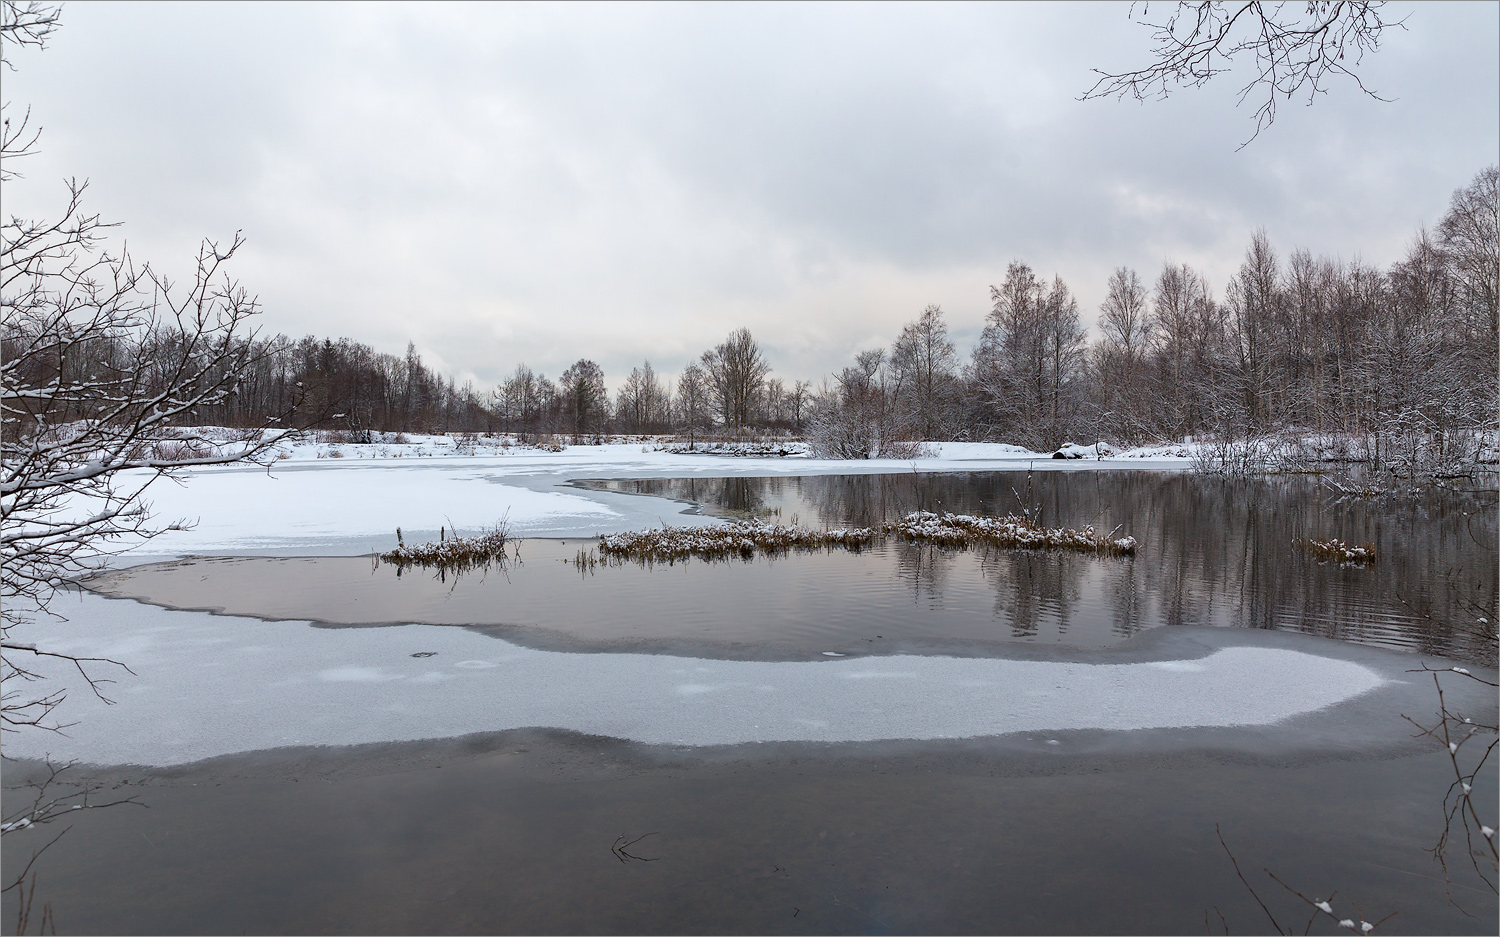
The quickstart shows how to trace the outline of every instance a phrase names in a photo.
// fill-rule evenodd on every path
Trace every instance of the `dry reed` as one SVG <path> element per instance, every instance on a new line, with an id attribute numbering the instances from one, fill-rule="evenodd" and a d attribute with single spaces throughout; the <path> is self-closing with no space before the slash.
<path id="1" fill-rule="evenodd" d="M 897 523 L 886 525 L 886 530 L 906 539 L 930 542 L 945 546 L 967 546 L 984 543 L 1010 548 L 1031 549 L 1058 549 L 1118 555 L 1134 554 L 1138 545 L 1135 538 L 1098 534 L 1091 525 L 1079 529 L 1043 527 L 1024 517 L 1014 515 L 993 517 L 945 513 L 941 515 L 929 512 L 913 512 Z"/>
<path id="2" fill-rule="evenodd" d="M 602 556 L 651 562 L 670 561 L 692 557 L 718 559 L 736 556 L 751 557 L 758 552 L 772 554 L 794 550 L 809 550 L 839 547 L 857 550 L 875 540 L 878 531 L 868 528 L 843 528 L 832 530 L 814 530 L 794 525 L 773 524 L 757 521 L 745 521 L 707 527 L 667 527 L 601 536 L 598 549 Z"/>
<path id="3" fill-rule="evenodd" d="M 410 566 L 429 567 L 458 572 L 462 572 L 486 566 L 493 562 L 504 563 L 509 539 L 505 524 L 501 523 L 491 530 L 474 537 L 446 537 L 444 529 L 440 534 L 440 541 L 413 546 L 405 545 L 400 529 L 397 528 L 398 548 L 378 555 L 380 561 L 394 565 L 400 570 Z"/>

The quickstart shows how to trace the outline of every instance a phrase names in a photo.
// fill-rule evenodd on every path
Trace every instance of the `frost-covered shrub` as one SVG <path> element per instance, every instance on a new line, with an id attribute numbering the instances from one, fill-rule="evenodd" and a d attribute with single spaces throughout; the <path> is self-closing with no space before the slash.
<path id="1" fill-rule="evenodd" d="M 823 401 L 810 422 L 807 435 L 810 454 L 816 458 L 857 460 L 880 458 L 903 459 L 919 458 L 931 454 L 931 447 L 896 431 L 892 421 L 884 420 L 868 408 L 836 399 Z"/>

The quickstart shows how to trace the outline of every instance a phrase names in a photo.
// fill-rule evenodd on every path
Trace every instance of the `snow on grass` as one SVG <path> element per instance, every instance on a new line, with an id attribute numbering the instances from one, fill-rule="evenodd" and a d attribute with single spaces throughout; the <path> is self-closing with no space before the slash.
<path id="1" fill-rule="evenodd" d="M 815 530 L 795 525 L 785 525 L 756 521 L 742 521 L 707 527 L 663 527 L 634 532 L 630 531 L 601 536 L 598 549 L 602 555 L 646 562 L 672 561 L 689 557 L 722 558 L 739 555 L 748 557 L 760 553 L 781 553 L 793 550 L 811 550 L 838 547 L 857 549 L 870 543 L 876 538 L 878 532 L 870 528 L 843 528 L 832 530 Z"/>
<path id="2" fill-rule="evenodd" d="M 679 442 L 665 443 L 654 446 L 654 450 L 678 454 L 728 456 L 740 458 L 801 458 L 809 456 L 809 446 L 806 442 L 787 440 L 775 440 L 764 442 Z"/>
<path id="3" fill-rule="evenodd" d="M 460 572 L 487 567 L 493 562 L 505 563 L 507 555 L 508 535 L 506 525 L 502 522 L 493 529 L 473 537 L 447 536 L 441 527 L 439 541 L 413 545 L 405 544 L 400 529 L 396 530 L 398 546 L 393 550 L 378 554 L 379 560 L 397 567 L 398 576 L 407 567 L 434 567 Z"/>
<path id="4" fill-rule="evenodd" d="M 1320 559 L 1350 564 L 1362 564 L 1373 563 L 1377 557 L 1376 549 L 1373 543 L 1350 544 L 1338 539 L 1320 540 L 1305 538 L 1292 541 L 1294 547 L 1312 553 Z"/>
<path id="5" fill-rule="evenodd" d="M 1128 730 L 1177 727 L 1265 726 L 1354 698 L 1382 685 L 1380 674 L 1360 664 L 1276 647 L 1224 647 L 1200 659 L 1101 664 L 934 656 L 840 657 L 791 662 L 720 660 L 645 654 L 536 651 L 459 628 L 417 625 L 364 629 L 318 629 L 300 623 L 219 617 L 85 595 L 51 645 L 54 650 L 119 659 L 138 674 L 109 688 L 116 705 L 103 704 L 56 662 L 40 662 L 48 678 L 71 689 L 58 717 L 73 724 L 65 735 L 19 732 L 7 740 L 7 756 L 168 766 L 231 753 L 301 745 L 340 745 L 447 737 L 524 727 L 550 727 L 656 744 L 703 746 L 753 742 L 963 738 L 1076 729 Z"/>
<path id="6" fill-rule="evenodd" d="M 881 527 L 820 530 L 755 520 L 733 522 L 711 527 L 661 527 L 602 535 L 597 550 L 602 557 L 651 562 L 670 562 L 691 557 L 714 559 L 802 550 L 841 548 L 858 550 L 882 535 L 893 534 L 906 539 L 930 542 L 947 547 L 965 547 L 981 543 L 1020 549 L 1057 549 L 1117 555 L 1134 554 L 1137 544 L 1135 538 L 1099 535 L 1091 525 L 1080 529 L 1042 527 L 1021 516 L 996 517 L 913 512 L 897 523 Z M 596 561 L 585 551 L 580 551 L 574 565 L 592 567 Z"/>
<path id="7" fill-rule="evenodd" d="M 931 542 L 946 546 L 965 546 L 981 543 L 989 543 L 1004 547 L 1024 549 L 1056 549 L 1120 555 L 1134 554 L 1137 546 L 1135 538 L 1127 536 L 1122 538 L 1097 534 L 1091 525 L 1080 529 L 1064 528 L 1045 528 L 1021 516 L 983 516 L 913 512 L 898 523 L 886 526 L 890 530 L 907 539 Z"/>

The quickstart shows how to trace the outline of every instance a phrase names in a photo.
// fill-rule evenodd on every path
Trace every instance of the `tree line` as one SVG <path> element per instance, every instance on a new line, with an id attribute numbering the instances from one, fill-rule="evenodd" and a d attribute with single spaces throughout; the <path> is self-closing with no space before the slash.
<path id="1" fill-rule="evenodd" d="M 941 309 L 931 305 L 905 327 L 890 348 L 863 351 L 816 395 L 810 436 L 819 450 L 844 457 L 910 455 L 917 440 L 966 439 L 1005 441 L 1045 452 L 1071 440 L 1129 445 L 1204 436 L 1220 440 L 1245 440 L 1281 433 L 1335 435 L 1354 442 L 1372 463 L 1461 462 L 1476 455 L 1480 434 L 1496 431 L 1500 410 L 1500 199 L 1493 165 L 1456 192 L 1435 231 L 1419 230 L 1402 258 L 1387 268 L 1294 250 L 1283 259 L 1263 230 L 1256 232 L 1220 298 L 1200 271 L 1168 260 L 1151 282 L 1125 266 L 1112 272 L 1099 314 L 1097 338 L 1089 343 L 1077 300 L 1060 276 L 1047 280 L 1022 261 L 1011 262 L 1001 283 L 991 288 L 992 307 L 979 340 L 965 360 L 949 340 Z"/>
<path id="2" fill-rule="evenodd" d="M 764 351 L 747 329 L 738 329 L 675 375 L 662 375 L 644 361 L 610 394 L 600 364 L 581 358 L 553 379 L 522 364 L 494 387 L 457 382 L 428 366 L 410 343 L 403 356 L 382 353 L 349 338 L 242 337 L 231 392 L 190 415 L 204 425 L 255 426 L 292 416 L 359 434 L 378 432 L 500 432 L 585 438 L 611 433 L 701 435 L 805 434 L 823 454 L 847 458 L 907 454 L 923 440 L 994 440 L 1047 452 L 1068 440 L 1128 445 L 1198 436 L 1241 438 L 1287 430 L 1368 438 L 1376 450 L 1398 448 L 1415 435 L 1441 446 L 1496 424 L 1499 238 L 1496 168 L 1489 167 L 1456 193 L 1435 231 L 1420 230 L 1401 259 L 1387 268 L 1295 250 L 1283 258 L 1263 231 L 1256 232 L 1221 295 L 1191 266 L 1167 261 L 1152 281 L 1124 266 L 1111 274 L 1092 342 L 1069 284 L 1015 260 L 991 291 L 991 307 L 978 343 L 963 356 L 950 340 L 943 310 L 929 305 L 885 348 L 868 349 L 820 384 L 774 377 Z M 145 395 L 177 378 L 167 363 L 191 359 L 191 331 L 161 327 L 143 335 L 103 335 L 65 360 L 33 356 L 25 362 L 30 385 L 133 371 Z M 3 340 L 8 361 L 27 338 L 8 323 Z M 53 423 L 87 416 L 58 411 Z M 207 369 L 203 380 L 224 380 Z"/>

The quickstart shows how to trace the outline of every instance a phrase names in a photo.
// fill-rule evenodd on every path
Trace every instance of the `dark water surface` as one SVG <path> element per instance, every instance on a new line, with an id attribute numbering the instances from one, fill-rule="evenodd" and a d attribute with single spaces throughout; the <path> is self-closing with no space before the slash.
<path id="1" fill-rule="evenodd" d="M 894 570 L 914 605 L 940 606 L 978 587 L 992 595 L 992 618 L 1012 639 L 1104 643 L 1156 626 L 1183 624 L 1292 630 L 1365 644 L 1494 662 L 1496 646 L 1473 626 L 1481 613 L 1493 621 L 1500 589 L 1496 495 L 1493 490 L 1470 493 L 1432 489 L 1419 497 L 1354 499 L 1312 476 L 1227 479 L 1180 473 L 1123 472 L 978 473 L 780 478 L 638 479 L 587 482 L 592 487 L 694 501 L 721 515 L 800 521 L 811 526 L 875 526 L 914 511 L 1002 514 L 1029 512 L 1047 526 L 1094 527 L 1137 537 L 1140 551 L 1130 560 L 1026 551 L 990 551 L 977 556 L 910 544 L 893 544 Z M 1380 559 L 1370 567 L 1321 562 L 1292 545 L 1303 538 L 1375 543 Z"/>
<path id="2" fill-rule="evenodd" d="M 1262 870 L 1349 911 L 1352 899 L 1372 918 L 1400 912 L 1375 933 L 1495 933 L 1496 898 L 1460 862 L 1452 885 L 1426 851 L 1440 835 L 1451 767 L 1391 712 L 1390 745 L 1280 755 L 1204 731 L 1178 746 L 1084 749 L 1073 736 L 1024 747 L 992 740 L 671 748 L 538 729 L 381 746 L 249 753 L 175 768 L 78 768 L 113 797 L 135 792 L 147 807 L 88 811 L 38 865 L 37 903 L 52 903 L 59 933 L 1201 933 L 1271 929 L 1214 835 L 1216 824 L 1282 927 L 1304 928 L 1308 910 Z M 745 562 L 604 566 L 581 572 L 567 561 L 590 541 L 524 541 L 520 563 L 455 580 L 373 566 L 368 558 L 200 559 L 124 571 L 93 582 L 100 591 L 176 606 L 350 625 L 409 621 L 467 625 L 528 643 L 594 650 L 628 647 L 750 657 L 795 656 L 827 648 L 1027 642 L 1093 648 L 1169 634 L 1142 630 L 1180 624 L 1291 630 L 1410 652 L 1492 661 L 1494 646 L 1461 627 L 1497 596 L 1494 497 L 1443 493 L 1398 501 L 1343 501 L 1311 479 L 1224 480 L 1135 472 L 1038 474 L 991 474 L 589 482 L 599 487 L 699 502 L 712 512 L 829 526 L 877 524 L 916 509 L 1001 513 L 1037 508 L 1048 525 L 1117 527 L 1142 542 L 1136 558 L 993 550 L 951 552 L 891 541 L 861 553 L 814 553 Z M 1370 569 L 1320 563 L 1290 546 L 1296 537 L 1375 541 L 1382 558 Z M 46 838 L 31 831 L 2 841 L 7 875 Z M 1497 812 L 1493 764 L 1479 778 L 1486 818 Z M 7 787 L 37 766 L 5 761 Z M 14 933 L 16 901 L 9 893 L 0 926 Z M 611 845 L 650 833 L 622 859 Z M 1316 712 L 1305 717 L 1312 738 L 1329 727 Z"/>
<path id="3" fill-rule="evenodd" d="M 1215 838 L 1216 824 L 1273 915 L 1300 934 L 1309 910 L 1261 871 L 1269 868 L 1285 881 L 1352 914 L 1351 900 L 1373 918 L 1399 911 L 1377 934 L 1494 933 L 1496 900 L 1460 866 L 1451 904 L 1440 868 L 1423 852 L 1441 829 L 1440 796 L 1451 778 L 1441 753 L 1368 760 L 1258 765 L 1227 756 L 1110 762 L 1057 756 L 997 757 L 981 743 L 781 748 L 700 756 L 547 732 L 525 731 L 462 741 L 231 757 L 168 772 L 116 770 L 102 775 L 112 797 L 134 792 L 150 808 L 118 807 L 90 814 L 43 858 L 36 895 L 54 907 L 59 933 L 807 933 L 1188 934 L 1226 919 L 1232 933 L 1267 933 L 1271 928 Z M 33 841 L 12 835 L 4 839 L 6 869 L 23 864 Z M 629 853 L 623 862 L 611 846 L 647 834 Z M 6 895 L 4 927 L 14 933 L 15 898 Z M 1329 921 L 1311 932 L 1338 933 Z"/>
<path id="4" fill-rule="evenodd" d="M 91 583 L 97 591 L 176 607 L 217 609 L 232 614 L 344 624 L 411 622 L 478 626 L 533 646 L 606 650 L 649 646 L 710 656 L 797 656 L 828 650 L 997 642 L 1102 647 L 1160 625 L 1198 625 L 1295 631 L 1371 645 L 1493 664 L 1496 646 L 1475 628 L 1480 613 L 1492 619 L 1498 593 L 1495 498 L 1442 492 L 1396 501 L 1342 500 L 1333 489 L 1303 477 L 1234 480 L 1142 472 L 1011 473 L 597 481 L 588 486 L 700 502 L 711 512 L 823 526 L 875 526 L 917 510 L 1004 514 L 1030 509 L 1047 525 L 1117 529 L 1141 542 L 1135 558 L 1000 549 L 950 550 L 891 539 L 863 551 L 800 553 L 746 561 L 605 565 L 581 572 L 569 562 L 593 541 L 526 541 L 508 568 L 456 577 L 376 565 L 364 558 L 251 558 L 190 560 L 128 570 Z M 1297 538 L 1376 543 L 1380 559 L 1369 567 L 1323 562 L 1292 546 Z"/>

